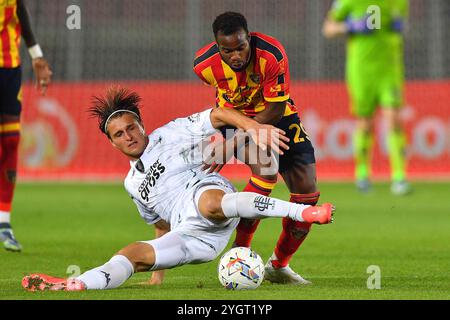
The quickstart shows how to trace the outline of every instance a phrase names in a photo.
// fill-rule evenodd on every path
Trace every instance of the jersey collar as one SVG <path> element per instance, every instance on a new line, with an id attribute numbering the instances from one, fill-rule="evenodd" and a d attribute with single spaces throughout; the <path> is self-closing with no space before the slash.
<path id="1" fill-rule="evenodd" d="M 153 147 L 150 142 L 150 138 L 149 136 L 149 141 L 143 153 L 139 159 L 137 160 L 130 160 L 130 164 L 131 168 L 135 169 L 140 172 L 143 173 L 145 172 L 147 168 L 146 168 L 145 164 L 148 163 L 148 159 L 150 155 L 150 152 Z"/>

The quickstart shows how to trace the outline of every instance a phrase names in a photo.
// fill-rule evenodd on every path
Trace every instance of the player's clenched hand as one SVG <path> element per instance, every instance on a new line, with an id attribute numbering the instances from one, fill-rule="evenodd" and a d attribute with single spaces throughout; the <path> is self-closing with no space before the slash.
<path id="1" fill-rule="evenodd" d="M 290 139 L 286 135 L 284 131 L 271 125 L 258 123 L 258 124 L 251 127 L 246 130 L 246 131 L 251 137 L 255 144 L 259 146 L 262 150 L 266 150 L 269 148 L 280 155 L 284 154 L 283 150 L 288 150 L 289 148 L 288 143 Z"/>
<path id="2" fill-rule="evenodd" d="M 47 88 L 51 81 L 52 72 L 48 63 L 44 58 L 37 58 L 32 60 L 32 65 L 35 76 L 37 81 L 36 86 L 39 88 L 42 95 L 45 95 Z"/>

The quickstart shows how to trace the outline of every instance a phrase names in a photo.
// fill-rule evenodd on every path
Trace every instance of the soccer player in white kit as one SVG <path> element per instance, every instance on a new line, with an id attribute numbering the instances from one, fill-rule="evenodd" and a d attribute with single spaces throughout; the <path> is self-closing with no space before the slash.
<path id="1" fill-rule="evenodd" d="M 250 134 L 258 145 L 282 153 L 288 139 L 281 129 L 259 123 L 242 115 L 238 111 L 216 108 L 197 113 L 185 118 L 176 119 L 146 135 L 139 111 L 140 96 L 125 89 L 115 88 L 108 91 L 105 98 L 95 98 L 90 113 L 98 117 L 100 130 L 108 137 L 113 146 L 129 158 L 131 168 L 125 180 L 125 187 L 146 223 L 155 225 L 157 239 L 135 242 L 122 249 L 102 266 L 92 269 L 75 278 L 67 279 L 57 278 L 42 274 L 25 275 L 21 284 L 28 291 L 45 290 L 63 290 L 70 291 L 117 288 L 136 272 L 155 271 L 152 277 L 153 283 L 162 283 L 163 270 L 186 264 L 204 263 L 215 259 L 225 248 L 240 218 L 260 219 L 270 217 L 289 217 L 294 220 L 320 224 L 332 223 L 334 208 L 331 204 L 311 206 L 292 203 L 248 192 L 237 192 L 229 181 L 217 173 L 207 173 L 203 169 L 202 146 L 208 137 L 216 133 L 216 129 L 226 124 L 234 126 Z M 271 132 L 266 139 L 257 139 L 254 133 L 265 129 Z"/>

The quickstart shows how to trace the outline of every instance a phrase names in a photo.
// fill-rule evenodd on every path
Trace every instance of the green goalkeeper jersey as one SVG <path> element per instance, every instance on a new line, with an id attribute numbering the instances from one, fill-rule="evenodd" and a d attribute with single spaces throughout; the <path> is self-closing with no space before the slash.
<path id="1" fill-rule="evenodd" d="M 389 105 L 394 108 L 402 103 L 402 89 L 404 76 L 403 55 L 403 41 L 401 32 L 396 31 L 393 25 L 400 20 L 405 22 L 408 12 L 408 0 L 335 0 L 329 16 L 332 20 L 343 22 L 348 19 L 357 20 L 367 17 L 370 30 L 365 33 L 348 34 L 347 47 L 346 76 L 352 98 L 353 109 L 365 109 L 360 111 L 361 115 L 370 115 L 376 105 Z"/>

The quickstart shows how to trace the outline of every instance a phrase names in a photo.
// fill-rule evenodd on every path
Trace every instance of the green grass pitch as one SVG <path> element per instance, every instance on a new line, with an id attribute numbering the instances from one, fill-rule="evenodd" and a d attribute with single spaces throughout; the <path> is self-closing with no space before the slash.
<path id="1" fill-rule="evenodd" d="M 78 184 L 22 183 L 18 185 L 13 208 L 12 224 L 16 235 L 24 247 L 23 253 L 11 253 L 0 249 L 0 299 L 224 299 L 261 299 L 265 300 L 308 299 L 450 299 L 450 183 L 418 183 L 413 184 L 415 190 L 413 194 L 403 197 L 391 196 L 388 183 L 377 183 L 372 194 L 364 195 L 358 194 L 351 183 L 320 183 L 321 202 L 334 202 L 337 208 L 335 224 L 313 227 L 311 233 L 291 262 L 291 266 L 314 284 L 304 287 L 264 283 L 255 291 L 228 291 L 222 288 L 217 278 L 216 268 L 218 259 L 203 265 L 189 265 L 169 270 L 163 286 L 153 287 L 143 285 L 151 274 L 147 273 L 136 274 L 121 287 L 113 290 L 78 292 L 25 292 L 21 286 L 21 279 L 26 273 L 39 272 L 64 277 L 71 265 L 79 266 L 82 272 L 102 264 L 121 248 L 137 240 L 153 239 L 153 228 L 143 222 L 121 184 Z M 262 220 L 252 246 L 265 260 L 270 256 L 281 229 L 280 219 Z M 373 274 L 368 272 L 368 266 L 379 266 L 381 273 L 381 289 L 367 289 L 368 278 Z M 289 194 L 281 182 L 272 195 L 285 200 Z"/>

